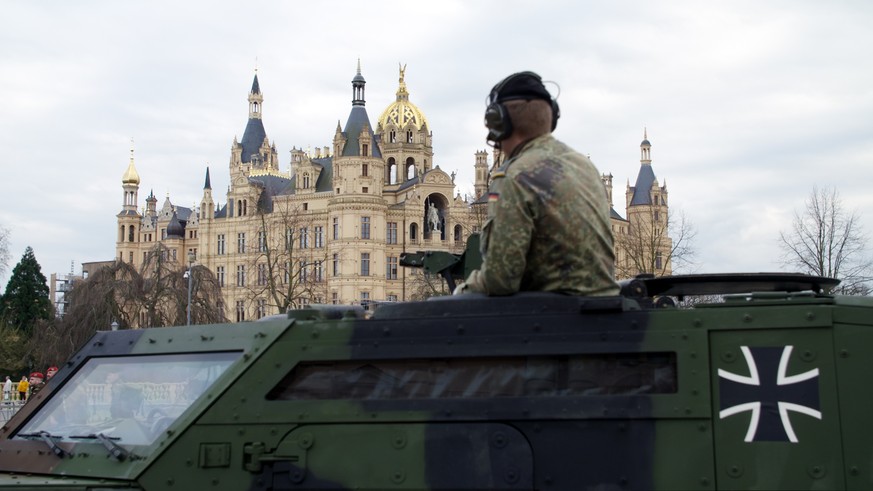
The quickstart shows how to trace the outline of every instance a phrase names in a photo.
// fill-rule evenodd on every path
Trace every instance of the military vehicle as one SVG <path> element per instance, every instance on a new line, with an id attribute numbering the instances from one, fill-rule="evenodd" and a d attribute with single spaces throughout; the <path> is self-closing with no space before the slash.
<path id="1" fill-rule="evenodd" d="M 360 306 L 315 306 L 262 322 L 97 333 L 0 431 L 0 488 L 88 490 L 129 489 L 378 490 L 873 489 L 873 404 L 868 377 L 873 373 L 873 299 L 830 295 L 833 279 L 786 274 L 735 275 L 639 278 L 626 283 L 619 297 L 576 297 L 539 293 L 492 298 L 469 295 L 379 306 L 367 317 Z M 404 261 L 450 277 L 463 277 L 469 258 L 422 252 Z"/>

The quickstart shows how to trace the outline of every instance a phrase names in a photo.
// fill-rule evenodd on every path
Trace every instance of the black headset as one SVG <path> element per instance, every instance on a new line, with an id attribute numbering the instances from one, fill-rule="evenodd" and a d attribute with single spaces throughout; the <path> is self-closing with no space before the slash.
<path id="1" fill-rule="evenodd" d="M 489 130 L 486 140 L 496 143 L 506 139 L 512 134 L 513 128 L 511 118 L 503 102 L 511 100 L 527 100 L 539 98 L 535 96 L 511 96 L 504 98 L 500 98 L 500 91 L 512 81 L 521 77 L 531 77 L 541 84 L 543 79 L 537 74 L 529 70 L 511 75 L 495 85 L 490 93 L 484 119 L 485 125 Z M 552 115 L 551 131 L 555 131 L 560 114 L 560 110 L 557 101 L 550 97 L 549 101 L 551 105 Z"/>

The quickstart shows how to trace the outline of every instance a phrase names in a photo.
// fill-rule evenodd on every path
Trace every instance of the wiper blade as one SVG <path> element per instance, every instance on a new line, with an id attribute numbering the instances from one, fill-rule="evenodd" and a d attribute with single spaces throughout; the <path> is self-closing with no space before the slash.
<path id="1" fill-rule="evenodd" d="M 114 440 L 121 440 L 121 437 L 113 437 L 105 435 L 102 433 L 93 434 L 70 436 L 71 439 L 97 439 L 107 450 L 112 457 L 121 462 L 125 460 L 130 456 L 130 452 L 117 444 Z"/>
<path id="2" fill-rule="evenodd" d="M 56 438 L 62 438 L 62 436 L 54 435 L 47 431 L 38 431 L 40 432 L 28 433 L 18 433 L 17 436 L 38 438 L 42 439 L 55 455 L 61 458 L 63 458 L 70 454 L 59 446 L 57 444 L 53 439 Z"/>

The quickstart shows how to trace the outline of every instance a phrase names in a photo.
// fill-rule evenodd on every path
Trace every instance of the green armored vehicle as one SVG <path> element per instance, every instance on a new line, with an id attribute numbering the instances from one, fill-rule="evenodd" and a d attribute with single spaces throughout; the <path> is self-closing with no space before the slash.
<path id="1" fill-rule="evenodd" d="M 798 275 L 758 274 L 637 279 L 625 285 L 622 296 L 593 298 L 530 293 L 501 298 L 466 296 L 379 306 L 368 319 L 358 307 L 315 307 L 265 322 L 97 333 L 0 432 L 0 488 L 91 490 L 125 489 L 168 490 L 378 490 L 873 489 L 873 399 L 869 377 L 873 374 L 873 299 L 827 295 L 834 280 Z M 463 264 L 421 254 L 406 261 L 423 265 L 441 261 L 438 270 L 463 270 Z M 721 301 L 678 308 L 673 303 L 699 295 L 722 295 Z"/>

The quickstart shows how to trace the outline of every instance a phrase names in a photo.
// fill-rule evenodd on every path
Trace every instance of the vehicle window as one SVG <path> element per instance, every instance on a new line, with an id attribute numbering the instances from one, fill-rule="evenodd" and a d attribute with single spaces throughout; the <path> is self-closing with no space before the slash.
<path id="1" fill-rule="evenodd" d="M 92 358 L 86 362 L 16 434 L 17 438 L 32 438 L 47 435 L 51 438 L 72 441 L 98 437 L 107 438 L 121 445 L 149 445 L 196 400 L 204 393 L 233 362 L 241 356 L 241 352 L 217 352 L 213 353 L 200 353 Z"/>
<path id="2" fill-rule="evenodd" d="M 298 364 L 266 397 L 275 400 L 326 400 L 330 399 L 379 400 L 577 396 L 607 396 L 670 393 L 677 392 L 677 373 L 675 352 L 658 353 L 619 353 L 560 356 L 473 358 L 402 360 L 357 360 L 310 362 Z"/>

